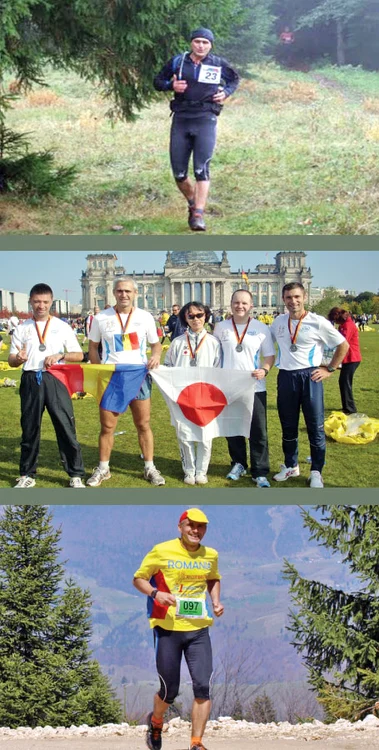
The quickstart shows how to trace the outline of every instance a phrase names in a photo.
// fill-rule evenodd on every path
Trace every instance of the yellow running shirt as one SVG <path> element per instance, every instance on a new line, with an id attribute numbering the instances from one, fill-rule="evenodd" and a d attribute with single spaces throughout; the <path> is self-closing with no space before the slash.
<path id="1" fill-rule="evenodd" d="M 213 620 L 206 603 L 207 581 L 222 580 L 218 570 L 218 554 L 216 550 L 200 545 L 199 549 L 193 552 L 186 550 L 178 538 L 173 540 L 156 545 L 144 558 L 139 569 L 135 572 L 134 577 L 149 580 L 152 586 L 160 591 L 171 593 L 176 597 L 177 604 L 168 607 L 160 604 L 149 596 L 147 600 L 147 614 L 150 620 L 151 627 L 160 626 L 166 630 L 185 631 L 192 631 L 213 625 Z"/>

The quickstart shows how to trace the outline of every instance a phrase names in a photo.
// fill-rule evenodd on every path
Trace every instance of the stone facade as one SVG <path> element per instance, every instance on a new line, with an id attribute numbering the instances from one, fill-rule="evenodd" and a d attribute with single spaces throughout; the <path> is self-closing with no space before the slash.
<path id="1" fill-rule="evenodd" d="M 264 263 L 257 265 L 255 269 L 243 268 L 248 280 L 242 278 L 242 270 L 232 271 L 229 257 L 233 257 L 233 252 L 223 252 L 220 259 L 214 251 L 167 251 L 163 272 L 153 273 L 144 272 L 136 273 L 117 265 L 117 258 L 114 254 L 98 253 L 87 255 L 87 270 L 83 271 L 81 281 L 82 289 L 83 313 L 97 305 L 103 310 L 106 304 L 115 304 L 112 290 L 114 279 L 120 276 L 131 276 L 138 286 L 137 306 L 155 314 L 164 309 L 169 310 L 174 302 L 181 306 L 191 300 L 201 301 L 215 310 L 228 310 L 232 292 L 240 288 L 247 288 L 252 292 L 254 309 L 259 313 L 266 312 L 283 311 L 284 307 L 281 298 L 281 289 L 284 284 L 293 281 L 300 281 L 306 289 L 309 299 L 311 287 L 311 270 L 305 265 L 306 256 L 304 252 L 286 251 L 276 253 L 274 264 Z"/>

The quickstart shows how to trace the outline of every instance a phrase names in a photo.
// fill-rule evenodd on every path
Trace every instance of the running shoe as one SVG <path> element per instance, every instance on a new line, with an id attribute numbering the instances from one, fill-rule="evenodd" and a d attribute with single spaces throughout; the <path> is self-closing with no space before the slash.
<path id="1" fill-rule="evenodd" d="M 256 478 L 252 477 L 252 481 L 255 482 L 258 488 L 270 488 L 270 484 L 266 476 L 260 476 Z"/>
<path id="2" fill-rule="evenodd" d="M 239 481 L 240 477 L 246 475 L 246 471 L 242 464 L 238 463 L 237 463 L 235 464 L 234 464 L 231 470 L 227 475 L 226 478 L 230 479 L 234 481 Z"/>
<path id="3" fill-rule="evenodd" d="M 195 478 L 194 476 L 189 474 L 185 474 L 184 477 L 183 481 L 188 485 L 195 485 Z"/>
<path id="4" fill-rule="evenodd" d="M 102 470 L 101 471 L 100 467 L 96 467 L 91 477 L 87 480 L 86 484 L 89 486 L 94 487 L 100 486 L 102 482 L 111 479 L 111 474 L 109 470 L 110 469 Z"/>
<path id="5" fill-rule="evenodd" d="M 206 226 L 204 220 L 203 212 L 200 212 L 194 209 L 190 211 L 188 223 L 191 230 L 194 231 L 206 231 Z"/>
<path id="6" fill-rule="evenodd" d="M 320 472 L 316 470 L 312 470 L 310 474 L 308 481 L 311 488 L 324 488 L 324 485 L 322 477 Z"/>
<path id="7" fill-rule="evenodd" d="M 85 486 L 82 481 L 81 477 L 80 477 L 76 476 L 78 477 L 73 477 L 70 479 L 69 486 L 71 488 L 85 488 Z"/>
<path id="8" fill-rule="evenodd" d="M 27 475 L 23 475 L 17 479 L 17 482 L 14 488 L 31 488 L 35 486 L 36 482 L 34 478 Z"/>
<path id="9" fill-rule="evenodd" d="M 300 473 L 298 465 L 294 467 L 287 467 L 283 464 L 281 464 L 281 469 L 278 473 L 274 475 L 273 480 L 280 482 L 285 481 L 290 478 L 299 476 Z"/>
<path id="10" fill-rule="evenodd" d="M 190 750 L 206 750 L 206 748 L 201 744 L 195 744 L 197 745 L 192 745 L 190 748 Z"/>
<path id="11" fill-rule="evenodd" d="M 206 475 L 204 473 L 201 473 L 197 474 L 195 480 L 197 485 L 198 484 L 203 485 L 208 483 L 208 479 Z"/>
<path id="12" fill-rule="evenodd" d="M 154 466 L 144 470 L 144 479 L 149 482 L 153 485 L 158 486 L 165 485 L 165 480 L 157 468 Z"/>
<path id="13" fill-rule="evenodd" d="M 146 744 L 150 750 L 161 750 L 162 744 L 162 727 L 157 727 L 152 725 L 151 721 L 152 715 L 152 711 L 147 717 L 147 721 L 148 727 L 146 735 Z"/>

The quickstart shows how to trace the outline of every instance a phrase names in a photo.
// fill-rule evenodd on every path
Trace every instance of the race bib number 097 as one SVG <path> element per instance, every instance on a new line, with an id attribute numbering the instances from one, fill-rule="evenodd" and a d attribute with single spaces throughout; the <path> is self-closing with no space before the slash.
<path id="1" fill-rule="evenodd" d="M 201 64 L 200 69 L 198 80 L 199 82 L 215 84 L 220 84 L 221 80 L 221 67 L 206 65 Z"/>
<path id="2" fill-rule="evenodd" d="M 191 599 L 177 598 L 176 603 L 176 613 L 177 617 L 192 618 L 202 618 L 206 616 L 206 612 L 205 601 L 201 599 Z"/>

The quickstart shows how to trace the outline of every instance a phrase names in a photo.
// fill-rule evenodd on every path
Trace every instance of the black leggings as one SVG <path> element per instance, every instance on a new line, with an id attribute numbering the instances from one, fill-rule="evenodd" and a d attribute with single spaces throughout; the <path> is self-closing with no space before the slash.
<path id="1" fill-rule="evenodd" d="M 211 113 L 197 117 L 182 117 L 174 115 L 171 129 L 170 148 L 170 157 L 172 170 L 175 178 L 178 182 L 185 180 L 187 176 L 190 156 L 193 152 L 193 168 L 196 181 L 208 181 L 210 163 L 216 142 L 217 115 Z"/>
<path id="2" fill-rule="evenodd" d="M 154 629 L 154 640 L 156 656 L 156 665 L 161 685 L 158 695 L 165 703 L 172 704 L 179 692 L 180 680 L 180 670 L 182 655 L 184 655 L 192 680 L 194 698 L 208 700 L 210 696 L 210 684 L 212 673 L 212 653 L 208 627 L 193 631 L 169 631 L 157 626 Z"/>

